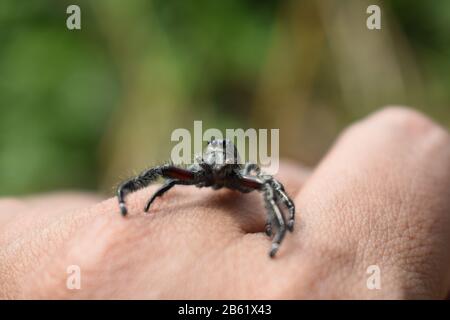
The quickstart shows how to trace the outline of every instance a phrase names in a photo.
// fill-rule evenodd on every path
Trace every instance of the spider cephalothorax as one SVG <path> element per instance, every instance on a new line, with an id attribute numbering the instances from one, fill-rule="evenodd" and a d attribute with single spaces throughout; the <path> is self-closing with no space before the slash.
<path id="1" fill-rule="evenodd" d="M 272 225 L 276 228 L 270 252 L 271 258 L 275 255 L 286 233 L 286 229 L 292 231 L 294 226 L 295 212 L 294 204 L 285 191 L 283 185 L 270 175 L 263 174 L 258 166 L 252 163 L 240 164 L 239 157 L 236 147 L 230 140 L 210 140 L 202 156 L 198 156 L 195 163 L 186 168 L 181 168 L 171 164 L 167 164 L 150 168 L 136 177 L 122 183 L 118 189 L 117 194 L 122 215 L 126 216 L 127 212 L 124 200 L 126 194 L 147 186 L 159 177 L 164 177 L 165 183 L 153 195 L 148 201 L 145 207 L 146 212 L 154 200 L 176 185 L 194 185 L 198 187 L 211 187 L 216 190 L 224 187 L 246 193 L 256 190 L 262 192 L 268 214 L 266 225 L 266 232 L 268 236 L 272 236 Z M 279 204 L 284 204 L 289 212 L 289 219 L 287 225 Z"/>

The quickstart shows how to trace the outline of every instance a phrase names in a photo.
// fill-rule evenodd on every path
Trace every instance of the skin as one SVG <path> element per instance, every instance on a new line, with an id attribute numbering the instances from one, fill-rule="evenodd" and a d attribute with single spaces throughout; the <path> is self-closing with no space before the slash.
<path id="1" fill-rule="evenodd" d="M 103 201 L 93 194 L 55 194 L 17 199 L 0 200 L 0 298 L 120 298 L 178 298 L 269 299 L 302 298 L 349 299 L 446 298 L 450 284 L 450 138 L 447 132 L 423 115 L 405 108 L 390 107 L 376 113 L 347 128 L 318 166 L 312 171 L 291 163 L 284 163 L 277 178 L 283 183 L 296 204 L 297 216 L 294 232 L 287 234 L 275 259 L 267 257 L 271 241 L 264 233 L 265 213 L 260 193 L 255 192 L 245 195 L 227 190 L 215 190 L 178 186 L 155 202 L 148 215 L 143 215 L 143 206 L 158 186 L 151 186 L 127 196 L 130 217 L 124 219 L 120 215 L 116 197 Z M 81 290 L 68 290 L 66 268 L 77 264 L 81 269 Z M 373 264 L 380 268 L 381 286 L 380 290 L 369 290 L 366 284 L 368 277 L 367 268 Z"/>

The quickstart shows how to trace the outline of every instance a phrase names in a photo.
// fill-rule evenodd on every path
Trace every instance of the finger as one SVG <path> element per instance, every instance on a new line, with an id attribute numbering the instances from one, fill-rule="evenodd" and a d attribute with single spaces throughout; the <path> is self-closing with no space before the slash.
<path id="1" fill-rule="evenodd" d="M 415 112 L 400 108 L 390 108 L 373 115 L 353 126 L 344 133 L 310 178 L 295 200 L 302 215 L 296 243 L 284 249 L 293 251 L 295 245 L 306 253 L 317 257 L 317 261 L 328 266 L 330 275 L 332 266 L 340 281 L 336 286 L 348 293 L 349 287 L 343 288 L 342 276 L 352 279 L 359 293 L 378 294 L 366 288 L 366 269 L 371 265 L 378 265 L 384 274 L 384 293 L 389 291 L 392 297 L 399 293 L 397 289 L 409 281 L 415 288 L 410 295 L 444 294 L 450 261 L 447 245 L 450 241 L 449 201 L 450 179 L 450 144 L 448 134 L 430 120 Z M 342 273 L 337 272 L 341 266 Z"/>

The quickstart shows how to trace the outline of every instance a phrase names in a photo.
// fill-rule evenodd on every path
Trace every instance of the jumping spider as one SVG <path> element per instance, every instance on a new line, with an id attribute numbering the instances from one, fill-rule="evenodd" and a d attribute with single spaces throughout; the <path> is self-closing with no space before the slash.
<path id="1" fill-rule="evenodd" d="M 146 213 L 154 200 L 162 195 L 176 185 L 194 185 L 198 187 L 211 187 L 216 190 L 224 187 L 246 193 L 256 190 L 262 192 L 268 214 L 265 227 L 267 236 L 272 236 L 272 224 L 277 228 L 274 236 L 271 249 L 269 253 L 270 257 L 274 257 L 285 235 L 286 229 L 293 231 L 295 215 L 295 207 L 293 202 L 286 193 L 282 184 L 271 176 L 262 173 L 258 165 L 252 163 L 240 164 L 237 148 L 230 140 L 211 140 L 206 147 L 202 156 L 197 156 L 195 163 L 185 169 L 169 164 L 154 167 L 147 170 L 135 177 L 121 184 L 117 191 L 117 195 L 121 212 L 124 217 L 128 212 L 123 198 L 129 193 L 145 187 L 160 177 L 166 179 L 164 184 L 153 195 L 148 201 L 145 207 Z M 287 224 L 279 205 L 280 201 L 286 206 L 289 212 L 289 220 Z"/>

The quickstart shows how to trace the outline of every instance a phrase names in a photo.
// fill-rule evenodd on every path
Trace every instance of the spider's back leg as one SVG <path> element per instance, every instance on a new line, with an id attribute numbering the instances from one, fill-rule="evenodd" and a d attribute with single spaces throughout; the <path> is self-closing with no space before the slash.
<path id="1" fill-rule="evenodd" d="M 161 197 L 173 187 L 176 185 L 192 185 L 196 183 L 196 181 L 194 180 L 186 180 L 188 181 L 176 180 L 168 179 L 152 196 L 148 201 L 144 209 L 146 213 L 149 209 L 151 205 L 157 197 Z"/>
<path id="2" fill-rule="evenodd" d="M 272 246 L 269 255 L 272 259 L 278 251 L 280 245 L 284 238 L 286 231 L 286 225 L 284 217 L 278 205 L 275 200 L 275 197 L 273 187 L 267 183 L 265 187 L 266 187 L 264 193 L 264 197 L 266 204 L 267 209 L 268 207 L 269 213 L 268 223 L 270 229 L 273 222 L 269 222 L 270 220 L 274 220 L 277 226 L 277 230 L 272 242 Z M 267 231 L 267 224 L 266 229 Z"/>
<path id="3" fill-rule="evenodd" d="M 146 170 L 136 177 L 130 179 L 126 181 L 120 185 L 117 191 L 117 195 L 121 212 L 124 217 L 127 213 L 127 209 L 125 203 L 125 196 L 130 193 L 145 187 L 156 180 L 158 177 L 162 177 L 172 179 L 177 179 L 181 181 L 189 181 L 195 178 L 194 172 L 181 168 L 176 167 L 170 164 L 159 166 Z"/>

